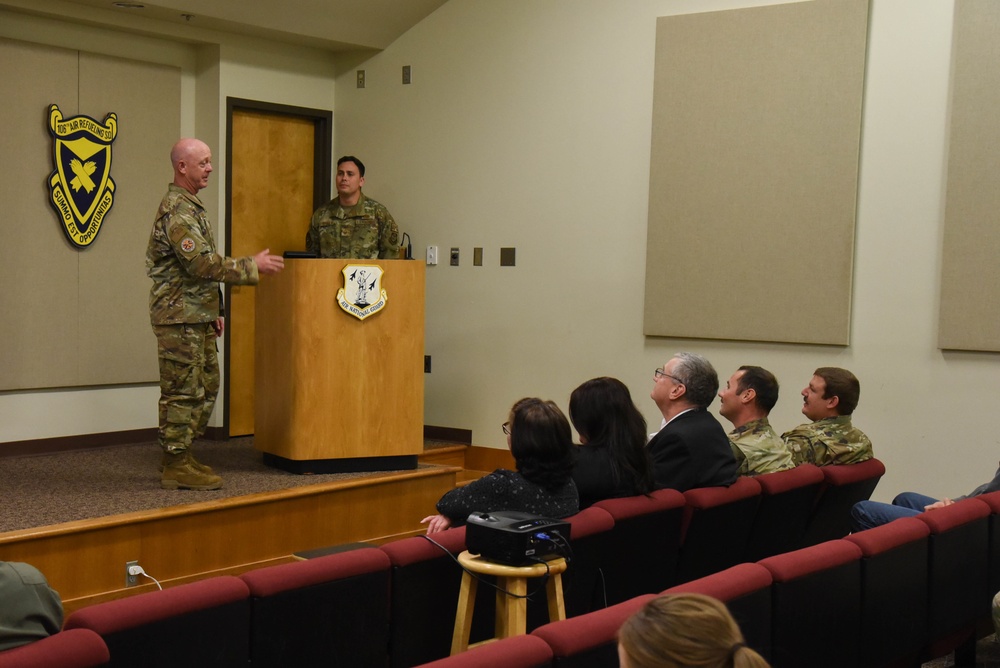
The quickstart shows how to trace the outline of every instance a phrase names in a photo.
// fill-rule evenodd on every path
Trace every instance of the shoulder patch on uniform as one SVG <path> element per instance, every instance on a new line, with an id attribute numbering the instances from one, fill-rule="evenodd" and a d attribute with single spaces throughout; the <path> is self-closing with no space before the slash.
<path id="1" fill-rule="evenodd" d="M 195 241 L 190 237 L 186 237 L 180 242 L 180 246 L 183 251 L 188 253 L 191 252 L 195 249 Z"/>

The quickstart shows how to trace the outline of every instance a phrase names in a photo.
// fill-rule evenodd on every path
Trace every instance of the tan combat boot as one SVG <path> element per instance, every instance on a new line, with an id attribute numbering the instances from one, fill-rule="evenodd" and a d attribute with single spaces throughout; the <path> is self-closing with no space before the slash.
<path id="1" fill-rule="evenodd" d="M 203 473 L 210 474 L 214 474 L 214 470 L 209 466 L 202 463 L 196 460 L 192 452 L 188 449 L 188 459 L 192 466 Z M 159 471 L 162 473 L 168 462 L 169 454 L 165 452 L 161 458 L 161 462 L 159 466 Z"/>
<path id="2" fill-rule="evenodd" d="M 192 463 L 188 452 L 175 453 L 166 453 L 161 480 L 161 487 L 165 489 L 215 490 L 222 488 L 222 480 L 219 476 L 199 470 Z"/>

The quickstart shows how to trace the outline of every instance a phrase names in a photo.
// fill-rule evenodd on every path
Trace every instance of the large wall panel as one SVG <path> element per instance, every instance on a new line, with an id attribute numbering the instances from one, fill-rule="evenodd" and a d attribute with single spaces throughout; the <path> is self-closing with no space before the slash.
<path id="1" fill-rule="evenodd" d="M 148 323 L 148 281 L 144 267 L 145 246 L 157 204 L 171 178 L 168 151 L 180 132 L 180 69 L 9 40 L 0 40 L 0 93 L 8 103 L 0 107 L 5 162 L 0 169 L 0 196 L 5 204 L 0 223 L 7 258 L 0 266 L 0 338 L 0 390 L 107 385 L 157 381 L 155 342 Z M 66 118 L 81 113 L 102 122 L 110 111 L 118 115 L 118 135 L 113 145 L 111 177 L 116 181 L 115 200 L 96 240 L 82 251 L 69 244 L 48 199 L 47 180 L 52 170 L 52 139 L 48 132 L 46 108 L 54 102 Z"/>
<path id="2" fill-rule="evenodd" d="M 657 28 L 646 270 L 644 331 L 646 335 L 847 345 L 849 341 L 859 154 L 868 16 L 868 0 L 814 0 L 810 2 L 659 18 Z"/>
<path id="3" fill-rule="evenodd" d="M 962 0 L 956 3 L 953 50 L 953 81 L 940 299 L 939 346 L 945 349 L 1000 351 L 1000 230 L 1000 121 L 996 112 L 1000 107 L 1000 3 L 995 0 Z"/>

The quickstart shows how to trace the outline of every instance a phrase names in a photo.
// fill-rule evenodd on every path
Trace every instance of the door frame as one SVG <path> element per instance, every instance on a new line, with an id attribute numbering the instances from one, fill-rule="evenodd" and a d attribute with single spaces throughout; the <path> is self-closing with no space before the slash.
<path id="1" fill-rule="evenodd" d="M 333 112 L 329 110 L 308 108 L 233 97 L 226 97 L 226 127 L 225 228 L 226 241 L 225 253 L 228 257 L 232 251 L 232 176 L 233 114 L 238 111 L 256 111 L 311 120 L 315 128 L 314 144 L 313 187 L 313 210 L 331 200 Z M 230 421 L 229 397 L 230 393 L 230 348 L 229 344 L 230 328 L 224 330 L 225 344 L 223 362 L 225 371 L 223 382 L 223 424 L 216 440 L 228 440 Z M 225 303 L 230 304 L 230 286 L 225 284 Z"/>

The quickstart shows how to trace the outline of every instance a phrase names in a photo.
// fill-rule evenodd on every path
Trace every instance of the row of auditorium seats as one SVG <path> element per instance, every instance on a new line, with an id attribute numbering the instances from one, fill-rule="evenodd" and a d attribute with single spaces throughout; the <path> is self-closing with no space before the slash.
<path id="1" fill-rule="evenodd" d="M 421 536 L 252 571 L 238 577 L 223 576 L 82 608 L 68 617 L 62 633 L 24 647 L 0 653 L 0 666 L 228 666 L 310 666 L 315 665 L 412 666 L 445 657 L 449 652 L 461 571 L 452 557 L 465 549 L 465 528 L 460 527 L 433 535 L 434 544 Z M 653 495 L 603 501 L 571 517 L 572 561 L 563 581 L 568 619 L 592 619 L 588 613 L 608 615 L 634 604 L 635 597 L 687 583 L 745 562 L 753 562 L 848 534 L 848 510 L 855 501 L 869 497 L 885 469 L 877 459 L 860 464 L 819 468 L 810 465 L 754 478 L 742 478 L 729 488 L 656 491 Z M 490 587 L 480 587 L 473 619 L 472 642 L 492 636 L 494 605 Z M 543 589 L 529 602 L 528 629 L 546 626 L 547 608 Z M 76 642 L 80 651 L 66 650 Z M 815 591 L 819 601 L 827 594 Z"/>
<path id="2" fill-rule="evenodd" d="M 997 492 L 845 537 L 748 563 L 743 563 L 705 577 L 666 589 L 663 593 L 698 592 L 724 600 L 742 628 L 748 644 L 769 659 L 774 668 L 859 666 L 863 668 L 915 666 L 964 646 L 973 651 L 954 665 L 974 665 L 974 640 L 990 631 L 989 614 L 993 594 L 1000 588 L 1000 496 Z M 615 636 L 622 622 L 655 596 L 642 595 L 611 607 L 536 628 L 529 634 L 477 647 L 465 653 L 424 664 L 422 668 L 593 668 L 617 665 Z"/>

